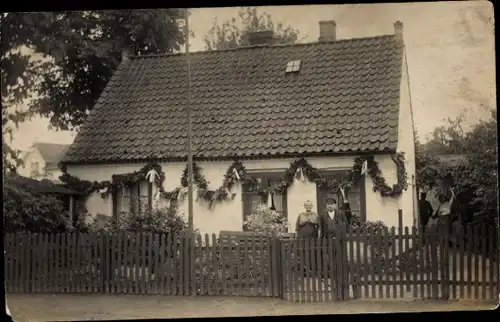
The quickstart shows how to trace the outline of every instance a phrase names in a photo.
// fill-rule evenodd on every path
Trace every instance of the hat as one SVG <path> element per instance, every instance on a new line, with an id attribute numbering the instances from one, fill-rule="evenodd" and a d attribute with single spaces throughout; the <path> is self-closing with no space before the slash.
<path id="1" fill-rule="evenodd" d="M 337 203 L 337 201 L 334 195 L 329 195 L 331 194 L 327 195 L 325 199 L 326 203 Z"/>

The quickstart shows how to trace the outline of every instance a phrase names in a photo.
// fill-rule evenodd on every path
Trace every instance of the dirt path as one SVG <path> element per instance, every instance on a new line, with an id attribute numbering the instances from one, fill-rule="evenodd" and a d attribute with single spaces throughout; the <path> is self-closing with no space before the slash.
<path id="1" fill-rule="evenodd" d="M 123 295 L 103 295 L 91 294 L 87 295 L 7 294 L 9 307 L 16 322 L 39 321 L 103 320 L 153 318 L 208 317 L 262 316 L 310 314 L 343 314 L 385 312 L 408 312 L 492 309 L 496 306 L 496 302 L 460 301 L 432 301 L 428 300 L 408 301 L 383 300 L 378 301 L 358 300 L 352 301 L 306 304 L 268 298 L 222 297 L 195 297 L 147 296 Z"/>

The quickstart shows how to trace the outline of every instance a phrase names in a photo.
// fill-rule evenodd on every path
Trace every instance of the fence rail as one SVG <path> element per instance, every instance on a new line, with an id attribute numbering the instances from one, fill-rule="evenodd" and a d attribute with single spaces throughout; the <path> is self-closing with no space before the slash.
<path id="1" fill-rule="evenodd" d="M 233 236 L 226 234 L 220 239 L 215 235 L 189 235 L 169 236 L 143 233 L 43 234 L 18 233 L 4 235 L 5 255 L 4 273 L 6 292 L 105 293 L 187 295 L 234 295 L 279 297 L 290 300 L 309 302 L 341 300 L 351 298 L 459 298 L 496 299 L 498 293 L 499 269 L 497 236 L 493 227 L 483 227 L 479 229 L 460 229 L 452 235 L 440 232 L 423 234 L 407 227 L 382 231 L 356 229 L 350 233 L 340 232 L 332 239 L 281 239 L 275 236 Z"/>

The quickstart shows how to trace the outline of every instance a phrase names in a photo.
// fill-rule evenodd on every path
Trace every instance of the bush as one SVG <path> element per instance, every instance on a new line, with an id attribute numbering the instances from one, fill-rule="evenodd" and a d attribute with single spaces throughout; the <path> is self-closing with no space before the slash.
<path id="1" fill-rule="evenodd" d="M 69 215 L 64 209 L 63 203 L 58 198 L 33 191 L 25 188 L 10 184 L 4 182 L 3 199 L 4 233 L 20 231 L 26 231 L 44 233 L 67 231 L 71 226 L 69 219 Z"/>
<path id="2" fill-rule="evenodd" d="M 249 215 L 245 224 L 248 230 L 257 232 L 262 233 L 269 233 L 273 232 L 284 233 L 287 231 L 287 219 L 283 217 L 277 212 L 268 208 L 266 205 L 259 205 L 256 211 L 250 215 Z"/>

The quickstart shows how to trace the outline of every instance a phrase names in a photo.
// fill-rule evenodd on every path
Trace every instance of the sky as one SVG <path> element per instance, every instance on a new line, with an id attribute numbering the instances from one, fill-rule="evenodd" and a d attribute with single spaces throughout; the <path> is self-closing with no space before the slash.
<path id="1" fill-rule="evenodd" d="M 337 24 L 337 39 L 367 37 L 394 33 L 394 22 L 401 21 L 404 26 L 403 35 L 406 48 L 414 122 L 420 139 L 425 140 L 435 127 L 442 125 L 447 117 L 454 118 L 465 112 L 466 129 L 480 120 L 489 116 L 487 109 L 495 106 L 496 98 L 493 5 L 486 1 L 441 2 L 337 5 L 272 6 L 260 7 L 258 11 L 270 13 L 274 21 L 289 25 L 300 31 L 299 42 L 316 42 L 319 35 L 319 20 L 335 20 Z M 33 142 L 73 143 L 75 132 L 62 132 L 48 129 L 48 119 L 36 118 L 26 123 L 22 124 L 15 134 L 13 147 L 25 151 Z M 190 41 L 192 51 L 204 50 L 203 36 L 211 28 L 215 17 L 220 22 L 225 21 L 238 16 L 239 6 L 228 8 L 200 8 L 192 9 L 189 24 L 194 34 Z"/>

